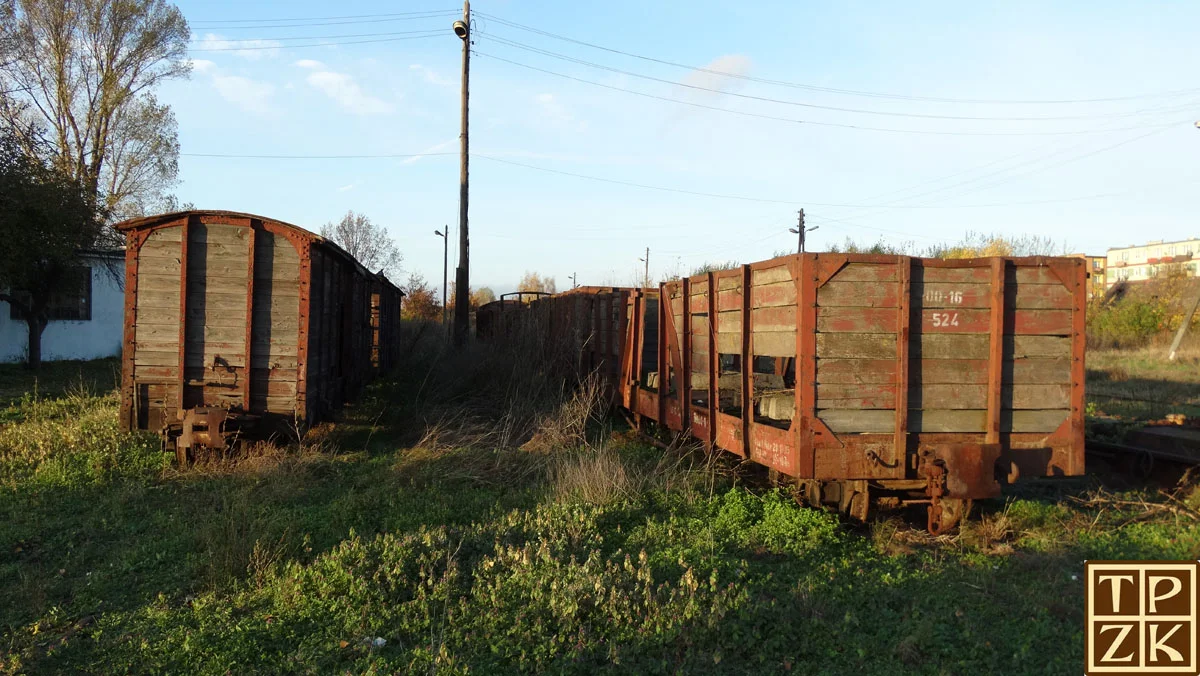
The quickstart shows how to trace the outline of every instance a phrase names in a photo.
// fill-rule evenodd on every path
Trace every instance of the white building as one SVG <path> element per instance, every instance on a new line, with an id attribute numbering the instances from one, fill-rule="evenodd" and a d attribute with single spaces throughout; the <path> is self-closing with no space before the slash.
<path id="1" fill-rule="evenodd" d="M 1109 249 L 1107 253 L 1107 282 L 1110 286 L 1120 281 L 1128 281 L 1132 282 L 1145 281 L 1166 275 L 1177 274 L 1191 277 L 1197 275 L 1197 263 L 1200 259 L 1200 238 L 1170 242 L 1154 241 L 1141 245 Z"/>
<path id="2" fill-rule="evenodd" d="M 51 300 L 50 319 L 42 335 L 42 360 L 92 359 L 119 355 L 123 336 L 124 272 L 124 251 L 90 253 L 84 256 L 78 278 L 78 291 L 58 294 Z M 28 332 L 27 325 L 9 303 L 0 300 L 0 362 L 21 362 L 27 358 Z"/>

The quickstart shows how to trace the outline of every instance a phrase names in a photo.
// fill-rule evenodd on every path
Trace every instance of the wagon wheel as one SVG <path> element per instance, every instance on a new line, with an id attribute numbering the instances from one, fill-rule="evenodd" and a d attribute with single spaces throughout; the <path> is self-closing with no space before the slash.
<path id="1" fill-rule="evenodd" d="M 868 492 L 857 492 L 850 498 L 847 513 L 851 519 L 860 522 L 866 522 L 869 508 L 870 498 Z"/>
<path id="2" fill-rule="evenodd" d="M 950 499 L 946 498 L 940 500 L 935 504 L 929 507 L 930 516 L 928 526 L 929 532 L 933 535 L 945 534 L 957 526 L 963 519 L 967 518 L 973 506 L 973 499 Z"/>
<path id="3" fill-rule="evenodd" d="M 796 491 L 795 496 L 798 503 L 808 506 L 818 508 L 822 506 L 821 499 L 821 482 L 814 480 L 798 480 L 796 483 Z"/>

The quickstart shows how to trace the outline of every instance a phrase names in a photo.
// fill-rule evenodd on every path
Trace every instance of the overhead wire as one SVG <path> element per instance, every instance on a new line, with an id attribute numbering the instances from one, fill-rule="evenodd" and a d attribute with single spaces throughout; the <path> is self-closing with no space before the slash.
<path id="1" fill-rule="evenodd" d="M 322 40 L 367 37 L 398 36 L 403 35 L 425 34 L 434 32 L 445 35 L 445 31 L 441 29 L 422 29 L 424 30 L 391 32 L 330 35 L 288 36 L 272 37 L 240 38 L 193 38 L 192 43 L 203 43 L 213 41 L 225 43 L 233 43 L 296 40 Z"/>
<path id="2" fill-rule="evenodd" d="M 1142 125 L 1097 129 L 1083 129 L 1052 131 L 996 132 L 905 129 L 798 119 L 719 107 L 681 99 L 653 94 L 594 81 L 522 63 L 473 49 L 472 54 L 499 61 L 530 70 L 615 91 L 619 91 L 647 98 L 676 103 L 682 105 L 753 118 L 816 126 L 893 133 L 901 133 L 917 135 L 999 137 L 1087 135 L 1145 129 L 1153 125 Z"/>
<path id="3" fill-rule="evenodd" d="M 274 18 L 266 19 L 203 19 L 197 20 L 192 24 L 199 23 L 269 23 L 295 21 L 317 21 L 351 19 L 394 17 L 433 14 L 456 13 L 460 10 L 452 8 L 437 10 L 433 9 L 404 12 L 351 15 L 312 17 Z"/>
<path id="4" fill-rule="evenodd" d="M 501 158 L 481 153 L 470 153 L 472 157 L 548 173 L 636 188 L 720 199 L 724 199 L 771 204 L 784 204 L 792 206 L 871 209 L 884 207 L 884 205 L 868 204 L 816 202 L 799 199 L 782 199 L 700 191 L 647 184 L 584 174 L 534 165 Z M 887 207 L 899 209 L 948 209 L 971 208 L 993 208 L 1082 201 L 1107 197 L 1111 195 L 1094 195 L 1066 198 L 1020 202 L 959 205 L 898 205 Z M 1142 136 L 1089 153 L 1091 155 L 1146 137 Z"/>
<path id="5" fill-rule="evenodd" d="M 353 159 L 377 159 L 416 158 L 436 156 L 458 155 L 458 152 L 430 152 L 428 153 L 387 154 L 353 154 L 319 155 L 279 154 L 238 154 L 216 153 L 179 153 L 181 157 L 190 157 L 237 159 L 273 159 L 306 160 Z"/>
<path id="6" fill-rule="evenodd" d="M 334 21 L 312 22 L 265 24 L 203 26 L 193 24 L 192 28 L 199 30 L 217 31 L 240 30 L 261 30 L 286 28 L 332 26 L 385 23 L 391 22 L 408 21 L 455 16 L 457 12 L 445 12 L 429 13 L 417 16 L 408 16 L 388 18 L 359 19 L 343 21 Z"/>
<path id="7" fill-rule="evenodd" d="M 885 111 L 843 107 L 774 98 L 725 90 L 662 78 L 604 65 L 539 48 L 488 33 L 480 35 L 485 40 L 561 60 L 605 71 L 636 78 L 689 89 L 761 102 L 846 113 L 908 118 L 967 121 L 1050 122 L 1129 117 L 1166 112 L 1181 112 L 1178 106 L 1156 109 L 1089 115 L 1047 116 L 973 116 Z"/>
<path id="8" fill-rule="evenodd" d="M 238 46 L 214 48 L 189 48 L 189 52 L 210 52 L 276 50 L 285 48 L 292 49 L 315 47 L 337 46 L 394 42 L 412 40 L 428 39 L 442 35 L 444 31 L 430 31 L 425 35 L 412 35 L 401 37 L 372 39 L 368 40 L 340 41 L 293 45 L 262 45 L 238 47 Z"/>
<path id="9" fill-rule="evenodd" d="M 486 12 L 476 11 L 475 14 L 509 27 L 555 39 L 623 56 L 674 67 L 771 85 L 828 93 L 900 100 L 964 104 L 1018 104 L 1022 105 L 1067 104 L 1086 104 L 1124 101 L 1154 98 L 1163 98 L 1200 93 L 1200 88 L 1162 92 L 1106 97 L 1071 99 L 980 99 L 920 96 L 827 87 L 788 81 L 756 77 L 743 74 L 731 73 L 705 67 L 689 65 L 604 46 L 514 22 Z"/>

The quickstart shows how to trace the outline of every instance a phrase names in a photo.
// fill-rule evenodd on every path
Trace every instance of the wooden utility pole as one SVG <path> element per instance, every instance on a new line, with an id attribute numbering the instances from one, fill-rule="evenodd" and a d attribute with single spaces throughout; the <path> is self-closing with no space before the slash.
<path id="1" fill-rule="evenodd" d="M 577 280 L 577 273 L 572 272 L 574 273 L 571 275 L 572 283 L 572 289 L 576 288 L 578 287 Z"/>
<path id="2" fill-rule="evenodd" d="M 644 261 L 645 269 L 643 283 L 643 288 L 648 288 L 650 285 L 649 271 L 650 251 L 649 246 L 646 249 L 645 257 L 638 260 Z"/>
<path id="3" fill-rule="evenodd" d="M 454 326 L 454 342 L 458 347 L 466 343 L 469 331 L 469 279 L 468 180 L 469 136 L 468 121 L 470 33 L 470 25 L 471 21 L 469 0 L 464 0 L 462 21 L 455 21 L 454 31 L 463 42 L 461 90 L 460 225 L 459 261 L 456 273 L 456 284 Z"/>
<path id="4" fill-rule="evenodd" d="M 1195 284 L 1196 297 L 1189 310 L 1183 316 L 1181 325 L 1178 330 L 1169 351 L 1168 358 L 1169 361 L 1174 361 L 1177 353 L 1188 330 L 1192 319 L 1197 310 L 1200 305 L 1200 279 Z"/>

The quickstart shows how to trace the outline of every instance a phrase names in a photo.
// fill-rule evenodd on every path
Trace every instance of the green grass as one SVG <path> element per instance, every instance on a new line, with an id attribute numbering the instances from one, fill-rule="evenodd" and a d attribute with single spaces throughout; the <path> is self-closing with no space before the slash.
<path id="1" fill-rule="evenodd" d="M 1087 389 L 1089 410 L 1094 413 L 1134 420 L 1156 420 L 1164 418 L 1169 414 L 1180 414 L 1190 417 L 1200 417 L 1200 353 L 1195 349 L 1181 352 L 1175 361 L 1167 361 L 1165 348 L 1144 348 L 1136 350 L 1092 350 L 1087 354 Z"/>
<path id="2" fill-rule="evenodd" d="M 32 403 L 44 398 L 60 398 L 73 390 L 90 393 L 107 391 L 118 387 L 121 375 L 121 366 L 118 357 L 88 361 L 64 361 L 44 362 L 37 371 L 32 371 L 22 364 L 0 364 L 0 424 L 22 419 L 25 411 Z"/>
<path id="3" fill-rule="evenodd" d="M 1197 558 L 1200 548 L 1194 505 L 1153 511 L 1121 504 L 1117 498 L 1164 501 L 1153 491 L 1096 494 L 1089 483 L 1030 482 L 1004 500 L 991 501 L 957 537 L 929 538 L 911 516 L 887 515 L 864 527 L 850 527 L 828 513 L 799 507 L 783 490 L 763 488 L 730 465 L 661 451 L 625 435 L 590 429 L 608 444 L 534 451 L 454 443 L 415 433 L 439 426 L 419 397 L 427 370 L 408 365 L 409 379 L 378 385 L 333 429 L 319 430 L 302 449 L 258 448 L 249 458 L 178 472 L 164 459 L 154 438 L 117 432 L 115 393 L 71 394 L 28 404 L 20 421 L 0 429 L 0 672 L 183 673 L 510 673 L 524 671 L 642 673 L 1079 673 L 1083 644 L 1083 560 L 1087 558 Z"/>

